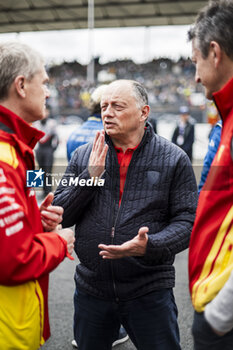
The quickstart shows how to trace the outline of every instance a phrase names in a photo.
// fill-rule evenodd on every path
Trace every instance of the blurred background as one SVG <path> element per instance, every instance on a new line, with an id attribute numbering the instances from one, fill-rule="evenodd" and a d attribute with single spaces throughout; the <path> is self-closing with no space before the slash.
<path id="1" fill-rule="evenodd" d="M 43 54 L 50 79 L 49 87 L 51 95 L 48 101 L 50 116 L 56 124 L 59 143 L 54 153 L 54 163 L 53 172 L 61 177 L 67 165 L 66 146 L 68 138 L 77 126 L 81 126 L 88 119 L 90 97 L 95 88 L 102 84 L 108 83 L 116 79 L 134 79 L 144 84 L 148 92 L 151 109 L 151 118 L 157 121 L 157 133 L 170 140 L 179 119 L 180 106 L 188 106 L 191 120 L 195 128 L 195 137 L 193 147 L 193 162 L 195 174 L 198 183 L 202 166 L 203 159 L 207 149 L 210 130 L 217 120 L 217 111 L 210 101 L 206 101 L 202 87 L 194 83 L 195 67 L 191 61 L 191 44 L 187 42 L 187 31 L 193 22 L 199 9 L 207 4 L 208 0 L 71 0 L 0 0 L 0 42 L 12 39 L 21 41 L 33 47 Z M 72 304 L 74 263 L 67 260 L 51 275 L 50 294 L 49 298 L 52 332 L 52 336 L 43 348 L 50 350 L 71 350 L 73 308 Z M 192 309 L 188 290 L 187 263 L 187 251 L 178 255 L 176 260 L 177 284 L 175 291 L 178 307 L 182 349 L 189 350 L 193 348 L 191 333 Z M 135 350 L 133 344 L 129 341 L 117 347 L 122 350 Z M 42 200 L 42 190 L 37 190 L 38 202 Z"/>
<path id="2" fill-rule="evenodd" d="M 172 134 L 179 118 L 179 107 L 183 105 L 189 106 L 190 114 L 195 127 L 195 140 L 193 150 L 193 161 L 201 162 L 206 152 L 208 143 L 208 136 L 212 126 L 216 121 L 216 111 L 211 103 L 205 99 L 202 87 L 194 83 L 195 67 L 190 60 L 191 50 L 191 44 L 187 42 L 187 31 L 194 20 L 197 12 L 207 1 L 132 0 L 128 1 L 84 0 L 67 0 L 65 4 L 60 0 L 49 1 L 38 0 L 0 1 L 0 42 L 10 39 L 19 40 L 32 46 L 42 53 L 45 59 L 48 73 L 50 78 L 49 87 L 51 95 L 48 101 L 50 116 L 57 121 L 59 140 L 59 145 L 55 152 L 55 159 L 66 160 L 66 140 L 75 127 L 82 124 L 89 116 L 89 102 L 91 94 L 98 85 L 108 83 L 116 79 L 134 79 L 144 84 L 148 92 L 151 109 L 151 118 L 157 120 L 157 133 L 171 140 Z"/>

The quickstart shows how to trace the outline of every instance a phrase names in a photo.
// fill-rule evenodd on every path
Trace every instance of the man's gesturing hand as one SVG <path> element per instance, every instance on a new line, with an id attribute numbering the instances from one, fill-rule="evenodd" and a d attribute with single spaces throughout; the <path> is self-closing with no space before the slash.
<path id="1" fill-rule="evenodd" d="M 104 172 L 105 168 L 105 162 L 108 149 L 108 145 L 105 144 L 104 131 L 97 131 L 94 141 L 92 149 L 89 160 L 88 171 L 89 171 L 90 177 L 100 177 L 103 172 Z"/>
<path id="2" fill-rule="evenodd" d="M 149 227 L 141 227 L 138 232 L 137 236 L 135 237 L 131 240 L 126 242 L 121 245 L 109 245 L 99 244 L 99 246 L 98 246 L 101 250 L 99 254 L 105 259 L 117 259 L 130 256 L 141 256 L 145 255 L 148 238 L 147 232 L 149 231 Z"/>

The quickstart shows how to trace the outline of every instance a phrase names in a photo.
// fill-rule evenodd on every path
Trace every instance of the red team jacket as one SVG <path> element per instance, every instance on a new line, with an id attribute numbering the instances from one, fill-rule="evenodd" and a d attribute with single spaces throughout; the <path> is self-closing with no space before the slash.
<path id="1" fill-rule="evenodd" d="M 45 134 L 32 127 L 6 108 L 0 105 L 0 349 L 38 349 L 50 335 L 48 315 L 48 274 L 68 255 L 66 241 L 57 234 L 43 232 L 40 213 L 37 203 L 34 190 L 26 187 L 26 169 L 34 169 L 33 148 L 37 141 Z"/>
<path id="2" fill-rule="evenodd" d="M 216 105 L 223 121 L 222 135 L 220 144 L 204 186 L 200 194 L 196 217 L 191 237 L 189 255 L 189 267 L 190 289 L 193 305 L 197 312 L 201 312 L 205 309 L 205 305 L 211 301 L 222 288 L 225 283 L 228 279 L 233 268 L 233 79 L 231 79 L 221 90 L 213 94 Z"/>

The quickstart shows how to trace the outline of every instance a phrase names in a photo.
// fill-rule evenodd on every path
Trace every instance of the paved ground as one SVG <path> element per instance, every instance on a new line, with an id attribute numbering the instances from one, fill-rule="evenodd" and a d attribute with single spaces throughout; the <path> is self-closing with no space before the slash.
<path id="1" fill-rule="evenodd" d="M 67 259 L 51 274 L 50 285 L 49 303 L 50 305 L 50 318 L 52 335 L 48 342 L 43 346 L 43 350 L 72 350 L 71 342 L 72 338 L 72 334 L 73 300 L 72 302 L 74 287 L 73 276 L 75 267 L 75 263 Z M 188 289 L 187 280 L 187 251 L 177 255 L 175 264 L 176 268 L 176 283 L 175 294 L 179 312 L 179 321 L 181 340 L 181 345 L 183 350 L 192 350 L 192 339 L 190 331 L 192 320 L 192 309 Z M 116 346 L 114 349 L 119 350 L 136 350 L 132 343 L 129 341 L 121 345 Z"/>

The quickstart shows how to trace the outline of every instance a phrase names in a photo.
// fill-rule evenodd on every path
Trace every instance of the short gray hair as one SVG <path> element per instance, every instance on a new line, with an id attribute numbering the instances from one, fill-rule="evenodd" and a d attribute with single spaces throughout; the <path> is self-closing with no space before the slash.
<path id="1" fill-rule="evenodd" d="M 132 81 L 133 91 L 133 93 L 138 104 L 139 104 L 139 108 L 143 107 L 144 105 L 148 105 L 148 95 L 146 90 L 143 85 L 136 81 Z"/>
<path id="2" fill-rule="evenodd" d="M 229 58 L 230 57 L 233 61 L 233 0 L 220 0 L 218 1 L 210 1 L 209 4 L 200 11 L 195 23 L 188 33 L 188 39 L 191 40 L 196 39 L 198 47 L 200 50 L 203 58 L 207 58 L 209 53 L 210 43 L 212 41 L 216 41 Z"/>
<path id="3" fill-rule="evenodd" d="M 11 85 L 17 76 L 22 75 L 27 79 L 31 80 L 36 73 L 41 69 L 41 66 L 44 62 L 42 56 L 38 52 L 27 45 L 16 41 L 9 41 L 11 42 L 0 43 L 0 100 L 5 100 L 8 96 L 9 90 Z"/>

